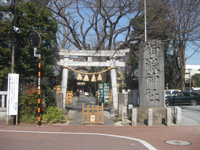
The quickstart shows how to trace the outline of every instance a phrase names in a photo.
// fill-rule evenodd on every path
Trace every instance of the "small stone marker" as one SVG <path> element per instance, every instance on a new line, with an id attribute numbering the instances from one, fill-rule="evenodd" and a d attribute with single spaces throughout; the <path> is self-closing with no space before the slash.
<path id="1" fill-rule="evenodd" d="M 178 124 L 178 126 L 181 122 L 181 108 L 179 107 L 175 107 L 176 119 L 176 124 Z"/>
<path id="2" fill-rule="evenodd" d="M 63 94 L 61 93 L 57 93 L 56 96 L 56 105 L 59 109 L 63 109 L 63 102 L 62 104 Z"/>
<path id="3" fill-rule="evenodd" d="M 172 117 L 172 113 L 171 108 L 167 108 L 167 120 L 166 125 L 169 126 L 171 125 Z"/>
<path id="4" fill-rule="evenodd" d="M 147 122 L 148 126 L 153 126 L 153 110 L 152 109 L 148 109 L 148 124 Z"/>
<path id="5" fill-rule="evenodd" d="M 126 122 L 127 111 L 127 107 L 125 106 L 123 107 L 122 108 L 122 122 Z"/>
<path id="6" fill-rule="evenodd" d="M 132 104 L 128 104 L 128 115 L 131 115 L 133 107 L 133 105 Z"/>
<path id="7" fill-rule="evenodd" d="M 137 126 L 137 109 L 132 109 L 132 126 Z"/>

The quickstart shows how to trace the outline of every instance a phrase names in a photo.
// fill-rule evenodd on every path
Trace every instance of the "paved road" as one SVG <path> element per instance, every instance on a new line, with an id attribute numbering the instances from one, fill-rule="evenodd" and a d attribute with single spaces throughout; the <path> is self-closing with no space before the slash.
<path id="1" fill-rule="evenodd" d="M 188 126 L 200 126 L 200 107 L 199 105 L 197 106 L 180 106 L 182 110 L 182 121 L 181 125 Z"/>
<path id="2" fill-rule="evenodd" d="M 196 105 L 198 106 L 177 106 L 180 107 L 182 110 L 182 117 L 181 124 L 179 125 L 184 126 L 200 126 L 200 105 Z M 174 107 L 176 106 L 169 106 L 173 111 L 174 109 Z"/>
<path id="3" fill-rule="evenodd" d="M 38 149 L 43 150 L 104 150 L 189 150 L 199 150 L 200 144 L 199 140 L 200 138 L 200 127 L 168 127 L 164 126 L 160 127 L 129 127 L 125 126 L 121 127 L 111 126 L 72 126 L 68 125 L 64 126 L 52 125 L 43 125 L 39 127 L 35 125 L 28 125 L 10 126 L 0 123 L 0 150 L 20 150 L 24 149 L 29 150 L 34 150 Z M 175 140 L 175 145 L 166 144 L 165 142 L 170 140 Z M 178 145 L 183 141 L 183 143 L 189 143 L 189 145 Z"/>

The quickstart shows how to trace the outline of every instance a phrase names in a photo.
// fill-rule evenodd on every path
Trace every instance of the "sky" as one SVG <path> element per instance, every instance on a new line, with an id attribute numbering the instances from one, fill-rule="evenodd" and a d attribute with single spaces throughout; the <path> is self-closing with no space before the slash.
<path id="1" fill-rule="evenodd" d="M 189 42 L 186 48 L 186 55 L 185 53 L 186 60 L 186 64 L 189 65 L 200 65 L 200 48 L 199 51 L 194 54 L 193 54 L 196 48 L 197 50 L 197 47 L 196 46 L 199 46 L 200 44 L 200 42 L 198 41 L 192 41 L 195 42 L 196 42 L 197 45 L 195 46 L 192 43 L 192 42 Z M 93 39 L 96 39 L 95 33 L 92 29 L 88 34 L 90 36 L 87 36 L 87 40 L 90 45 L 90 47 L 92 47 L 96 46 L 96 40 Z M 127 22 L 129 22 L 129 19 L 135 15 L 133 12 L 132 16 L 128 16 L 121 18 L 119 26 L 116 26 L 120 28 L 127 26 Z M 85 7 L 84 7 L 82 8 L 81 9 L 81 13 L 86 17 L 88 17 L 88 21 L 90 17 L 89 17 L 91 12 L 90 11 L 85 9 Z M 119 34 L 119 36 L 117 38 L 118 41 L 124 41 L 124 39 L 125 31 L 123 34 Z M 84 30 L 86 30 L 89 24 L 87 21 L 85 21 L 84 26 Z M 75 9 L 72 9 L 73 14 L 74 13 L 77 13 Z M 75 16 L 78 21 L 78 17 L 80 20 L 80 17 L 75 15 Z M 111 18 L 115 20 L 117 18 Z M 73 47 L 73 49 L 76 49 L 76 47 Z M 148 33 L 148 28 L 147 31 Z"/>
<path id="2" fill-rule="evenodd" d="M 185 56 L 186 58 L 186 65 L 200 65 L 200 49 L 199 47 L 198 51 L 196 51 L 198 47 L 200 44 L 200 42 L 196 43 L 198 45 L 196 46 L 190 46 L 194 44 L 188 45 L 187 44 Z"/>
<path id="3" fill-rule="evenodd" d="M 193 56 L 186 60 L 186 64 L 189 65 L 200 65 L 200 53 L 195 53 Z M 192 53 L 186 52 L 186 54 L 191 54 Z M 187 55 L 186 56 L 187 59 Z"/>

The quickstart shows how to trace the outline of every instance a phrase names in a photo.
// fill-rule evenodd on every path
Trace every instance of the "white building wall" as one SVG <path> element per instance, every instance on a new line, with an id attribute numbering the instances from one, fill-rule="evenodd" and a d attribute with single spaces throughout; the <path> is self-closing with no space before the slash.
<path id="1" fill-rule="evenodd" d="M 185 80 L 188 81 L 189 80 L 189 76 L 191 75 L 192 78 L 192 76 L 198 74 L 196 75 L 200 75 L 200 65 L 186 65 L 186 66 L 185 70 L 186 68 L 185 73 Z M 189 74 L 190 72 L 190 75 Z"/>

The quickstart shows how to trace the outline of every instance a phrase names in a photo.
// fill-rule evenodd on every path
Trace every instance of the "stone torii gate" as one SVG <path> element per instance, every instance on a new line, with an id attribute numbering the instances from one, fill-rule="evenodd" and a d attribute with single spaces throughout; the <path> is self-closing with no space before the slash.
<path id="1" fill-rule="evenodd" d="M 61 91 L 63 95 L 63 110 L 65 107 L 65 99 L 67 90 L 68 74 L 68 67 L 81 66 L 85 66 L 85 67 L 89 66 L 90 67 L 113 67 L 111 70 L 111 81 L 113 97 L 113 107 L 114 109 L 118 109 L 118 101 L 117 82 L 117 72 L 115 67 L 125 67 L 125 62 L 120 62 L 116 59 L 126 56 L 124 55 L 129 52 L 129 49 L 117 50 L 101 50 L 97 51 L 93 50 L 73 50 L 61 49 L 59 53 L 60 57 L 60 62 L 59 60 L 58 65 L 62 67 L 63 70 L 62 77 Z M 98 62 L 92 61 L 93 56 L 94 57 L 109 57 L 110 59 L 104 62 Z M 84 56 L 88 58 L 87 61 L 75 61 L 71 58 L 74 56 Z"/>

